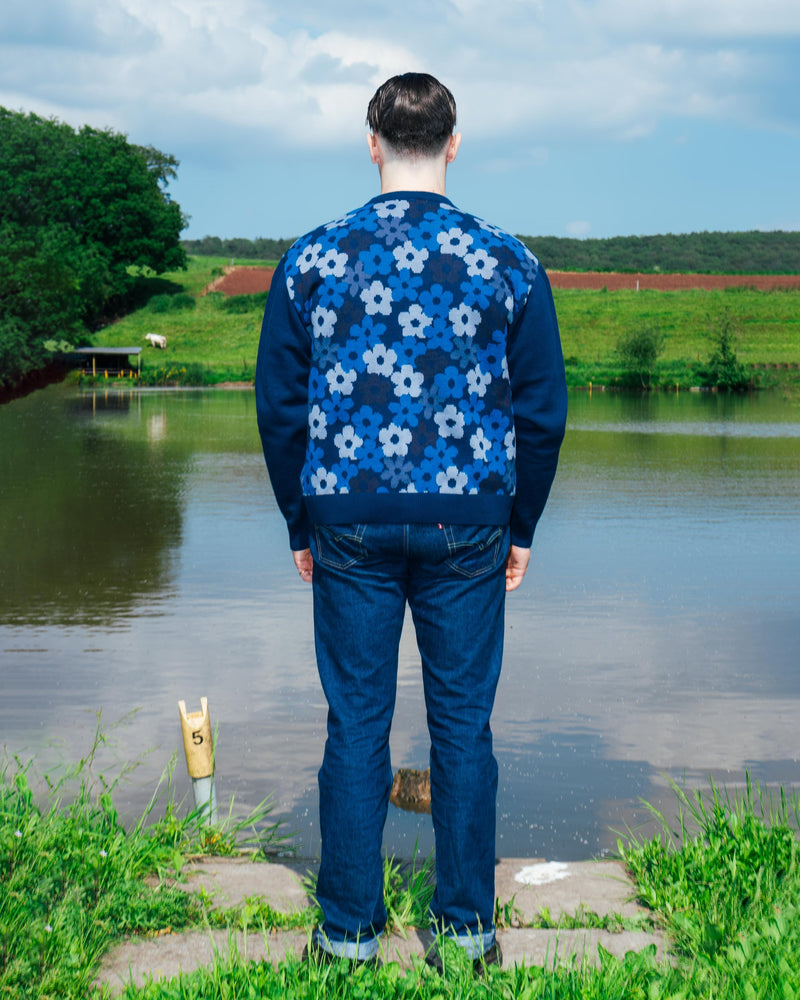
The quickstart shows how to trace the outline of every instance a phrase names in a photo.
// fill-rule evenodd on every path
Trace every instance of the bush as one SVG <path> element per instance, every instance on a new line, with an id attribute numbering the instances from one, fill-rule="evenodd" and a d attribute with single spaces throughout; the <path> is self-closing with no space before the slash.
<path id="1" fill-rule="evenodd" d="M 214 301 L 217 307 L 226 312 L 237 314 L 242 314 L 250 312 L 262 312 L 265 308 L 268 292 L 260 292 L 262 293 L 246 294 L 231 296 L 223 296 L 220 300 Z"/>
<path id="2" fill-rule="evenodd" d="M 735 344 L 738 337 L 738 324 L 726 306 L 720 315 L 712 322 L 710 338 L 714 346 L 706 366 L 700 372 L 703 385 L 731 391 L 739 391 L 749 388 L 752 382 L 749 371 L 738 359 L 735 352 Z"/>
<path id="3" fill-rule="evenodd" d="M 151 311 L 155 313 L 163 313 L 184 311 L 196 308 L 196 301 L 193 296 L 185 292 L 180 292 L 175 294 L 160 294 L 153 296 L 149 299 L 148 306 Z"/>
<path id="4" fill-rule="evenodd" d="M 664 335 L 656 327 L 644 325 L 640 326 L 621 335 L 616 344 L 616 353 L 625 371 L 623 379 L 626 384 L 639 385 L 643 388 L 651 388 L 652 378 L 657 360 L 663 349 Z"/>

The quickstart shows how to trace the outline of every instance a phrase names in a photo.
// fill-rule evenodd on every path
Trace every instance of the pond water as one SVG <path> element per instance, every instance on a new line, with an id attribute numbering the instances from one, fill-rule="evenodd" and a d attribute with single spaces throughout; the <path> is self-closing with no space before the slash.
<path id="1" fill-rule="evenodd" d="M 669 812 L 675 805 L 668 778 L 703 788 L 710 777 L 731 787 L 742 783 L 746 771 L 764 784 L 800 785 L 800 407 L 775 395 L 655 394 L 641 397 L 574 392 L 559 474 L 535 541 L 532 568 L 522 588 L 508 599 L 506 655 L 493 723 L 499 767 L 498 850 L 502 855 L 577 860 L 614 849 L 617 831 L 646 821 L 642 798 Z M 96 768 L 113 773 L 126 762 L 137 763 L 114 797 L 124 817 L 140 815 L 172 754 L 179 753 L 174 782 L 178 795 L 189 794 L 178 720 L 179 699 L 192 711 L 207 695 L 217 736 L 217 786 L 220 802 L 243 814 L 270 793 L 302 856 L 317 852 L 316 779 L 324 739 L 325 707 L 314 666 L 310 591 L 297 577 L 260 453 L 252 391 L 85 392 L 53 386 L 0 408 L 0 745 L 47 772 L 88 752 L 100 712 L 107 739 Z M 403 636 L 392 751 L 394 766 L 425 767 L 428 753 L 418 660 L 409 622 Z M 385 848 L 401 856 L 432 849 L 431 819 L 390 809 Z"/>

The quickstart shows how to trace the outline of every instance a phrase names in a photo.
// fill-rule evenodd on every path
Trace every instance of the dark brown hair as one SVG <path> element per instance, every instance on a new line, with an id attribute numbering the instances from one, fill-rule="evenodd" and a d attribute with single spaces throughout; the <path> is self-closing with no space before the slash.
<path id="1" fill-rule="evenodd" d="M 452 134 L 456 123 L 456 103 L 450 90 L 428 73 L 407 73 L 390 78 L 380 86 L 369 103 L 366 121 L 373 133 L 380 136 L 398 153 L 425 156 L 438 154 Z"/>

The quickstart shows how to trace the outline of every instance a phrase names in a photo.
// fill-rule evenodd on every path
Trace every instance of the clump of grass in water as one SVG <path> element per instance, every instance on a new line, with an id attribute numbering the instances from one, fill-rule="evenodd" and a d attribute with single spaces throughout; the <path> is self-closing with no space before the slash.
<path id="1" fill-rule="evenodd" d="M 172 772 L 168 768 L 141 819 L 130 833 L 125 830 L 111 800 L 119 778 L 109 783 L 91 773 L 97 750 L 107 741 L 99 722 L 90 753 L 56 782 L 47 781 L 49 809 L 41 810 L 31 787 L 32 765 L 14 757 L 0 763 L 0 997 L 71 999 L 86 995 L 100 958 L 115 940 L 132 933 L 146 934 L 186 927 L 202 918 L 203 906 L 197 896 L 181 891 L 160 879 L 152 888 L 145 881 L 147 877 L 177 871 L 189 854 L 209 853 L 209 847 L 231 854 L 242 829 L 264 819 L 264 814 L 210 829 L 195 812 L 181 819 L 170 796 L 162 819 L 153 820 L 153 813 Z M 62 802 L 65 789 L 74 786 L 69 804 Z M 265 846 L 265 833 L 255 832 L 260 846 Z"/>

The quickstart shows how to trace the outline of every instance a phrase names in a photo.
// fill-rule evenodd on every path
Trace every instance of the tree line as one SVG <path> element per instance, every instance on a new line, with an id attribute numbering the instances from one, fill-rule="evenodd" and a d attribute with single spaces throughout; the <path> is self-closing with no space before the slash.
<path id="1" fill-rule="evenodd" d="M 59 350 L 79 342 L 109 318 L 137 305 L 137 294 L 146 292 L 147 275 L 185 267 L 186 255 L 178 240 L 187 220 L 166 192 L 168 181 L 176 176 L 177 160 L 152 147 L 135 145 L 120 133 L 84 126 L 77 131 L 65 123 L 0 107 L 0 393 L 17 385 L 31 373 L 45 368 Z"/>
<path id="2" fill-rule="evenodd" d="M 519 239 L 529 246 L 548 269 L 575 271 L 710 273 L 729 274 L 800 274 L 800 232 L 782 231 L 748 231 L 744 232 L 709 232 L 588 239 L 520 235 Z M 222 239 L 213 235 L 201 239 L 181 241 L 183 248 L 191 255 L 278 260 L 291 245 L 294 239 L 242 238 Z"/>
<path id="3" fill-rule="evenodd" d="M 747 231 L 743 232 L 701 232 L 685 234 L 616 237 L 604 239 L 581 239 L 544 236 L 536 237 L 520 236 L 548 269 L 574 271 L 652 272 L 734 274 L 800 274 L 800 232 L 782 231 Z"/>

